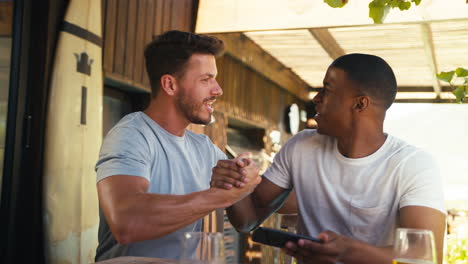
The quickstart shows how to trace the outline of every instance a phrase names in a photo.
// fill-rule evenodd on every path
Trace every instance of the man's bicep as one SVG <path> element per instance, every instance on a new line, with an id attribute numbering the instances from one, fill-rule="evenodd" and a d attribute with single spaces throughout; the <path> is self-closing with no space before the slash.
<path id="1" fill-rule="evenodd" d="M 256 188 L 253 194 L 254 196 L 255 202 L 258 207 L 266 208 L 269 207 L 277 207 L 285 201 L 290 191 L 291 190 L 280 187 L 265 177 L 263 177 L 261 182 Z"/>
<path id="2" fill-rule="evenodd" d="M 107 218 L 112 214 L 119 209 L 119 205 L 124 205 L 129 200 L 136 195 L 140 193 L 146 193 L 149 187 L 149 181 L 145 178 L 137 176 L 125 175 L 114 175 L 99 181 L 97 184 L 98 195 L 100 204 Z"/>
<path id="3" fill-rule="evenodd" d="M 439 227 L 445 228 L 445 223 L 446 215 L 442 212 L 436 209 L 428 207 L 422 206 L 407 206 L 400 208 L 400 224 L 404 227 L 411 228 L 432 229 L 436 227 L 441 228 Z"/>
<path id="4" fill-rule="evenodd" d="M 443 253 L 443 245 L 445 232 L 446 222 L 446 215 L 440 211 L 436 209 L 428 207 L 420 206 L 408 206 L 400 208 L 400 226 L 404 228 L 411 228 L 431 230 L 434 234 L 434 235 L 439 261 L 440 264 Z"/>
<path id="5" fill-rule="evenodd" d="M 298 212 L 297 199 L 295 191 L 294 192 L 294 188 L 289 194 L 285 202 L 282 206 L 278 211 L 278 213 L 285 214 L 297 214 Z"/>

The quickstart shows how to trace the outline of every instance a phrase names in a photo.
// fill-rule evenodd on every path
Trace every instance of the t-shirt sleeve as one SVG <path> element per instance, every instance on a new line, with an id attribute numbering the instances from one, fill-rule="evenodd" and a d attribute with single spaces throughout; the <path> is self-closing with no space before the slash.
<path id="1" fill-rule="evenodd" d="M 113 129 L 105 138 L 101 147 L 98 161 L 95 168 L 97 173 L 97 182 L 107 177 L 115 175 L 130 175 L 143 177 L 150 181 L 150 175 L 151 165 L 148 160 L 150 155 L 149 146 L 143 134 L 134 128 L 128 127 L 119 127 Z"/>
<path id="2" fill-rule="evenodd" d="M 227 155 L 215 144 L 213 142 L 209 137 L 205 135 L 200 135 L 203 136 L 205 140 L 205 143 L 206 145 L 207 143 L 209 151 L 211 148 L 211 156 L 207 156 L 207 157 L 211 157 L 212 164 L 212 167 L 215 167 L 218 161 L 228 159 Z"/>
<path id="3" fill-rule="evenodd" d="M 274 157 L 272 165 L 266 170 L 263 176 L 278 186 L 285 189 L 289 189 L 293 188 L 292 179 L 292 157 L 294 152 L 294 148 L 297 143 L 297 139 L 299 138 L 301 134 L 299 134 L 287 141 L 287 142 Z"/>
<path id="4" fill-rule="evenodd" d="M 215 154 L 215 161 L 228 159 L 227 155 L 218 147 L 215 145 L 214 144 Z"/>
<path id="5" fill-rule="evenodd" d="M 444 200 L 442 180 L 441 179 L 439 170 L 435 161 L 431 155 L 419 149 L 418 151 L 408 158 L 404 166 L 400 180 L 401 180 L 403 192 L 400 201 L 399 208 L 407 206 L 423 206 L 433 208 L 446 214 Z"/>

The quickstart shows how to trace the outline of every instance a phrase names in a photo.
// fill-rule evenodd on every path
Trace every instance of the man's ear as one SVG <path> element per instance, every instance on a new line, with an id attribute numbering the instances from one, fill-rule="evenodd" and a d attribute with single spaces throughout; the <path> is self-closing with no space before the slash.
<path id="1" fill-rule="evenodd" d="M 176 81 L 175 77 L 169 74 L 166 74 L 162 76 L 160 80 L 161 88 L 165 93 L 171 96 L 172 96 L 175 94 L 176 88 Z"/>
<path id="2" fill-rule="evenodd" d="M 357 96 L 355 100 L 354 109 L 359 112 L 361 112 L 365 110 L 369 107 L 370 103 L 370 99 L 371 100 L 369 96 Z"/>

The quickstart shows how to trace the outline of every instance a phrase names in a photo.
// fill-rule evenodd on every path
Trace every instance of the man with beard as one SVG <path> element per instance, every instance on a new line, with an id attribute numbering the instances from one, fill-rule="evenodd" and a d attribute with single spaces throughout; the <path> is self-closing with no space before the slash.
<path id="1" fill-rule="evenodd" d="M 252 176 L 251 181 L 231 190 L 224 190 L 210 187 L 211 171 L 219 159 L 226 159 L 225 154 L 211 142 L 207 136 L 194 133 L 186 129 L 189 124 L 209 124 L 214 110 L 213 106 L 217 97 L 222 95 L 222 90 L 215 78 L 217 74 L 215 57 L 221 54 L 224 48 L 223 42 L 212 37 L 177 31 L 169 31 L 158 37 L 145 48 L 146 65 L 152 89 L 152 96 L 149 107 L 143 112 L 138 112 L 127 115 L 108 133 L 104 140 L 96 167 L 97 173 L 97 185 L 100 207 L 99 245 L 96 254 L 97 261 L 119 256 L 142 256 L 177 259 L 180 253 L 180 243 L 184 232 L 201 231 L 201 218 L 216 209 L 229 206 L 249 194 L 259 182 L 258 169 L 254 166 L 248 164 L 242 172 L 244 176 Z M 238 166 L 244 166 L 243 161 L 238 161 Z"/>
<path id="2" fill-rule="evenodd" d="M 251 231 L 269 215 L 282 206 L 283 198 L 294 187 L 295 194 L 281 210 L 290 213 L 298 213 L 297 233 L 319 237 L 324 243 L 317 243 L 301 239 L 298 243 L 288 242 L 284 250 L 304 263 L 373 263 L 392 263 L 392 246 L 396 227 L 433 230 L 439 263 L 442 263 L 445 222 L 444 202 L 440 177 L 434 161 L 427 153 L 407 143 L 384 132 L 383 127 L 386 112 L 395 99 L 397 88 L 395 76 L 390 66 L 382 59 L 376 56 L 363 54 L 349 54 L 336 59 L 328 69 L 323 82 L 323 87 L 313 100 L 316 106 L 317 130 L 305 130 L 290 139 L 277 154 L 271 167 L 264 173 L 262 182 L 258 185 L 253 193 L 227 209 L 230 220 L 239 231 Z M 212 185 L 233 190 L 242 180 L 242 175 L 234 173 L 240 168 L 232 161 L 219 161 L 213 173 Z"/>

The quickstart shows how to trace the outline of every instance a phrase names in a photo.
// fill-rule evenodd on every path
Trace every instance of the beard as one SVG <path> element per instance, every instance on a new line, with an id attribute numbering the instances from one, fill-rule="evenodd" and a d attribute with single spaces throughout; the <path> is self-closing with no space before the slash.
<path id="1" fill-rule="evenodd" d="M 212 98 L 207 98 L 205 99 L 201 102 L 196 102 L 195 99 L 191 98 L 184 93 L 182 92 L 176 102 L 178 107 L 184 115 L 187 120 L 194 124 L 206 125 L 210 123 L 211 121 L 211 114 L 209 114 L 207 118 L 202 118 L 201 113 L 203 110 L 204 105 L 203 102 L 207 101 L 205 100 L 209 100 Z"/>

